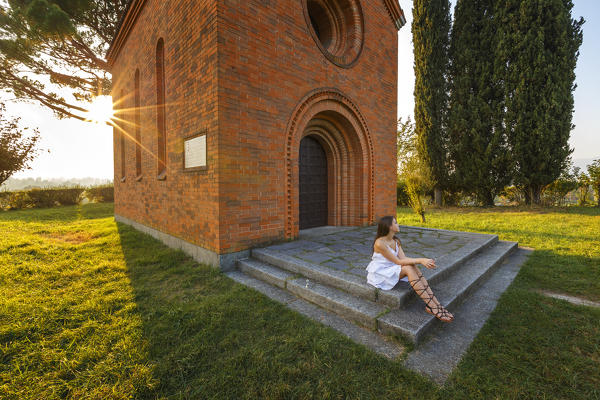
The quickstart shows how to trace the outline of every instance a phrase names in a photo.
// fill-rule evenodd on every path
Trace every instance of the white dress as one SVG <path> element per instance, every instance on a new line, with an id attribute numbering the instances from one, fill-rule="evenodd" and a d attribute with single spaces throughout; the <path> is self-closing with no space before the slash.
<path id="1" fill-rule="evenodd" d="M 390 261 L 381 254 L 374 251 L 371 261 L 366 268 L 368 272 L 367 279 L 368 283 L 378 288 L 385 290 L 390 290 L 398 283 L 401 270 L 401 266 Z M 396 241 L 395 249 L 389 248 L 396 257 L 399 253 L 399 247 Z M 407 282 L 409 278 L 405 277 L 402 280 Z"/>

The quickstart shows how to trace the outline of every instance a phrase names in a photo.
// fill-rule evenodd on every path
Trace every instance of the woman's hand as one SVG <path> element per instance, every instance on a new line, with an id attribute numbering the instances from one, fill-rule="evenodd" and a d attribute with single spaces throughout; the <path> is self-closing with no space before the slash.
<path id="1" fill-rule="evenodd" d="M 435 261 L 432 259 L 424 258 L 422 259 L 421 259 L 420 263 L 429 269 L 434 269 L 438 266 L 435 265 Z"/>

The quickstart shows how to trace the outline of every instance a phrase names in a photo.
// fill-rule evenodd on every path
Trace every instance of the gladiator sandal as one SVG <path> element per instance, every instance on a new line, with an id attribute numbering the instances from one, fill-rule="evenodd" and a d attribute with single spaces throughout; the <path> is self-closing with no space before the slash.
<path id="1" fill-rule="evenodd" d="M 439 306 L 434 303 L 433 297 L 426 291 L 429 287 L 428 283 L 423 282 L 420 276 L 418 279 L 410 280 L 409 279 L 409 283 L 412 287 L 415 292 L 425 303 L 425 311 L 435 317 L 439 320 L 446 323 L 452 322 L 454 318 L 441 304 Z M 414 286 L 419 282 L 423 285 L 422 289 L 418 289 Z M 434 309 L 437 310 L 434 313 Z"/>

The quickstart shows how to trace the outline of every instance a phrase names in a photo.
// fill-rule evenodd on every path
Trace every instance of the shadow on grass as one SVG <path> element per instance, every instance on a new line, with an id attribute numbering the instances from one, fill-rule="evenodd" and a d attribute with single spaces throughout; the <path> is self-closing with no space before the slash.
<path id="1" fill-rule="evenodd" d="M 139 233 L 129 226 L 118 223 L 118 231 L 138 313 L 143 321 L 142 340 L 147 343 L 148 363 L 152 372 L 151 384 L 136 388 L 135 398 L 392 398 L 407 396 L 414 398 L 431 398 L 438 390 L 429 381 L 403 368 L 399 362 L 390 361 L 356 344 L 329 328 L 314 322 L 257 292 L 236 283 L 215 269 L 197 263 L 180 251 L 171 250 L 149 236 Z"/>
<path id="2" fill-rule="evenodd" d="M 600 273 L 600 257 L 588 257 L 571 254 L 559 254 L 555 251 L 547 250 L 534 250 L 534 256 L 529 258 L 519 274 L 519 285 L 532 289 L 545 289 L 579 297 L 594 301 L 600 300 L 600 281 L 597 277 Z"/>
<path id="3" fill-rule="evenodd" d="M 61 222 L 70 222 L 83 219 L 84 220 L 98 219 L 112 217 L 114 214 L 114 203 L 90 203 L 90 204 L 70 206 L 64 206 L 41 209 L 34 209 L 7 211 L 0 211 L 0 221 L 46 222 L 54 221 Z"/>

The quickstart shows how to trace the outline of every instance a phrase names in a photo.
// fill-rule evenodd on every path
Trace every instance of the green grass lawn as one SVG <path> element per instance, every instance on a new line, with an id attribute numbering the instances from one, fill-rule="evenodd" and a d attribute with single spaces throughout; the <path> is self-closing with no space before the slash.
<path id="1" fill-rule="evenodd" d="M 304 317 L 202 265 L 127 226 L 114 223 L 111 204 L 92 204 L 84 206 L 0 213 L 0 399 L 117 398 L 234 398 L 421 398 L 425 399 L 466 398 L 600 398 L 600 310 L 548 298 L 535 292 L 541 288 L 599 301 L 600 211 L 591 209 L 543 210 L 433 210 L 428 213 L 428 227 L 493 233 L 536 249 L 444 388 L 354 343 L 333 330 Z M 421 225 L 407 209 L 398 210 L 399 223 Z"/>

